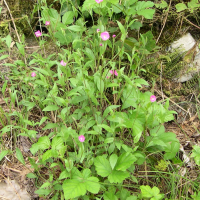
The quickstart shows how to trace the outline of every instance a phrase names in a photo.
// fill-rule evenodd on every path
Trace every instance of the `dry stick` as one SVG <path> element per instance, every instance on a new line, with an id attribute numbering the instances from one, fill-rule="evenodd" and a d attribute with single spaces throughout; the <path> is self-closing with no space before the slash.
<path id="1" fill-rule="evenodd" d="M 8 10 L 12 21 L 14 26 L 15 30 L 19 43 L 21 43 L 20 36 L 19 38 L 18 32 L 16 28 L 16 26 L 13 18 L 10 10 L 6 1 L 7 0 L 4 0 L 4 2 Z"/>
<path id="2" fill-rule="evenodd" d="M 173 100 L 169 99 L 170 103 L 171 102 L 181 109 L 187 113 L 188 111 L 183 108 L 174 102 Z M 163 93 L 158 90 L 154 89 L 158 94 L 162 95 L 162 94 Z M 163 96 L 163 97 L 167 99 L 168 97 L 167 96 L 163 94 Z"/>
<path id="3" fill-rule="evenodd" d="M 192 25 L 199 29 L 200 29 L 200 27 L 196 25 L 191 22 L 186 18 L 184 17 L 185 20 Z"/>
<path id="4" fill-rule="evenodd" d="M 162 96 L 163 102 L 164 100 L 164 99 L 162 87 L 162 63 L 161 61 L 161 66 L 160 79 L 160 83 Z"/>
<path id="5" fill-rule="evenodd" d="M 156 43 L 157 43 L 162 33 L 166 23 L 169 12 L 169 11 L 171 4 L 171 0 L 170 1 L 168 9 L 166 16 L 164 20 L 164 23 L 160 33 L 156 41 Z"/>

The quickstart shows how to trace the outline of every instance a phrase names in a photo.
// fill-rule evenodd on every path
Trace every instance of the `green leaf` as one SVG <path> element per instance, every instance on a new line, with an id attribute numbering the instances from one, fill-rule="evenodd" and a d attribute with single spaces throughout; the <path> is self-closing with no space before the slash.
<path id="1" fill-rule="evenodd" d="M 64 196 L 66 200 L 68 199 L 75 198 L 82 195 L 83 197 L 86 193 L 86 187 L 87 187 L 85 183 L 81 182 L 78 180 L 73 179 L 71 180 L 65 180 L 62 186 L 63 187 L 64 195 Z"/>
<path id="2" fill-rule="evenodd" d="M 142 26 L 141 22 L 137 21 L 134 22 L 129 26 L 132 31 L 134 29 L 139 30 Z"/>
<path id="3" fill-rule="evenodd" d="M 52 149 L 58 150 L 62 149 L 64 145 L 62 137 L 55 136 L 52 141 Z"/>
<path id="4" fill-rule="evenodd" d="M 200 165 L 200 147 L 196 145 L 194 146 L 193 147 L 192 153 L 191 157 L 194 157 L 195 163 L 198 165 Z"/>
<path id="5" fill-rule="evenodd" d="M 49 118 L 47 117 L 42 117 L 42 119 L 40 121 L 39 126 L 40 126 Z"/>
<path id="6" fill-rule="evenodd" d="M 144 16 L 146 19 L 153 19 L 153 14 L 154 16 L 155 10 L 153 9 L 144 9 L 146 10 L 141 10 L 137 11 L 137 14 L 140 15 Z"/>
<path id="7" fill-rule="evenodd" d="M 42 188 L 35 191 L 35 193 L 39 195 L 44 195 L 46 196 L 51 193 L 49 192 L 53 192 L 52 191 L 51 189 L 45 189 L 47 188 L 43 189 Z"/>
<path id="8" fill-rule="evenodd" d="M 22 153 L 19 148 L 16 148 L 16 156 L 19 161 L 24 165 L 25 165 L 25 163 Z"/>
<path id="9" fill-rule="evenodd" d="M 124 41 L 126 37 L 126 31 L 124 27 L 121 23 L 122 22 L 117 21 L 117 23 L 122 33 L 121 38 L 122 41 Z"/>
<path id="10" fill-rule="evenodd" d="M 114 169 L 118 159 L 118 156 L 116 154 L 112 154 L 109 159 L 109 160 L 112 170 Z"/>
<path id="11" fill-rule="evenodd" d="M 0 60 L 2 60 L 10 56 L 8 55 L 2 55 L 0 58 Z M 14 66 L 15 66 L 15 65 L 14 64 Z"/>
<path id="12" fill-rule="evenodd" d="M 50 141 L 48 137 L 46 136 L 41 137 L 39 138 L 37 143 L 35 144 L 37 144 L 39 149 L 44 150 L 49 148 L 50 146 Z"/>
<path id="13" fill-rule="evenodd" d="M 162 9 L 167 8 L 168 5 L 166 1 L 162 0 L 160 3 L 156 4 L 155 3 L 156 8 L 158 8 Z"/>
<path id="14" fill-rule="evenodd" d="M 160 191 L 155 185 L 151 190 L 150 186 L 146 185 L 147 186 L 142 185 L 144 186 L 140 186 L 141 192 L 142 197 L 149 198 L 150 198 L 153 200 L 159 200 L 163 199 L 164 195 L 163 194 L 159 194 L 160 192 Z M 154 198 L 151 198 L 152 196 Z"/>
<path id="15" fill-rule="evenodd" d="M 153 197 L 152 196 L 151 191 L 151 187 L 148 185 L 144 186 L 143 184 L 142 186 L 140 186 L 142 197 L 149 198 Z"/>
<path id="16" fill-rule="evenodd" d="M 99 77 L 99 74 L 96 74 L 94 75 L 95 79 L 94 80 L 97 86 L 98 89 L 102 94 L 104 90 L 104 80 L 103 82 L 102 78 Z"/>
<path id="17" fill-rule="evenodd" d="M 67 179 L 70 175 L 70 173 L 66 170 L 64 170 L 59 176 L 58 180 Z"/>
<path id="18" fill-rule="evenodd" d="M 69 11 L 65 13 L 62 18 L 62 22 L 66 25 L 73 23 L 74 19 L 74 12 L 73 11 Z"/>
<path id="19" fill-rule="evenodd" d="M 20 44 L 21 43 L 16 42 L 17 47 L 22 55 L 25 56 L 25 52 L 24 45 Z"/>
<path id="20" fill-rule="evenodd" d="M 134 138 L 134 143 L 137 143 L 139 140 L 143 131 L 143 126 L 140 122 L 140 121 L 136 119 L 133 124 L 132 130 L 132 134 Z"/>
<path id="21" fill-rule="evenodd" d="M 115 193 L 107 192 L 108 191 L 104 192 L 103 197 L 104 200 L 118 200 L 117 196 L 115 195 L 113 194 Z"/>
<path id="22" fill-rule="evenodd" d="M 33 173 L 28 173 L 26 176 L 26 177 L 31 178 L 37 178 L 37 176 Z"/>
<path id="23" fill-rule="evenodd" d="M 47 150 L 42 156 L 42 161 L 45 161 L 50 158 L 53 157 L 52 154 L 52 150 L 50 149 L 51 150 Z"/>
<path id="24" fill-rule="evenodd" d="M 49 76 L 48 70 L 47 72 L 45 69 L 43 69 L 36 67 L 31 67 L 34 69 L 37 71 L 38 71 L 43 74 L 47 76 Z"/>
<path id="25" fill-rule="evenodd" d="M 10 49 L 11 45 L 12 39 L 10 35 L 7 35 L 6 39 L 5 37 L 7 47 Z"/>
<path id="26" fill-rule="evenodd" d="M 180 146 L 180 144 L 181 143 L 177 142 L 174 141 L 170 143 L 166 143 L 168 144 L 164 146 L 164 151 L 166 152 L 164 156 L 164 159 L 168 160 L 174 158 L 179 150 Z"/>
<path id="27" fill-rule="evenodd" d="M 111 138 L 106 138 L 104 141 L 105 144 L 109 143 L 113 143 L 114 139 L 113 137 L 109 137 Z"/>
<path id="28" fill-rule="evenodd" d="M 104 111 L 103 116 L 104 118 L 107 117 L 107 116 L 110 112 L 113 113 L 113 110 L 121 106 L 119 105 L 110 105 L 112 106 L 108 106 Z"/>
<path id="29" fill-rule="evenodd" d="M 3 150 L 2 152 L 1 150 L 0 157 L 0 161 L 8 154 L 8 150 Z"/>
<path id="30" fill-rule="evenodd" d="M 96 168 L 97 174 L 103 177 L 105 177 L 109 175 L 112 171 L 109 161 L 104 157 L 103 156 L 99 156 L 95 158 L 94 163 L 94 164 Z"/>
<path id="31" fill-rule="evenodd" d="M 129 177 L 129 173 L 127 172 L 120 171 L 114 170 L 114 172 L 113 170 L 109 176 L 108 177 L 108 181 L 109 179 L 110 183 L 122 183 L 125 179 Z"/>
<path id="32" fill-rule="evenodd" d="M 145 1 L 147 2 L 143 1 L 139 1 L 138 3 L 137 1 L 136 9 L 137 11 L 146 9 L 147 8 L 155 6 L 153 5 L 155 4 L 151 1 Z"/>
<path id="33" fill-rule="evenodd" d="M 56 105 L 50 105 L 46 107 L 41 111 L 54 111 L 59 109 L 60 108 Z"/>
<path id="34" fill-rule="evenodd" d="M 42 130 L 52 129 L 53 128 L 57 128 L 58 126 L 58 124 L 56 123 L 48 123 Z"/>
<path id="35" fill-rule="evenodd" d="M 98 178 L 94 177 L 89 177 L 85 183 L 86 185 L 86 189 L 90 192 L 94 194 L 97 194 L 99 192 L 100 188 L 100 184 L 97 182 L 99 182 Z"/>
<path id="36" fill-rule="evenodd" d="M 84 51 L 86 55 L 91 59 L 89 60 L 95 60 L 95 56 L 92 50 L 88 48 L 85 48 L 85 51 Z"/>
<path id="37" fill-rule="evenodd" d="M 73 25 L 66 28 L 72 31 L 78 32 L 82 32 L 86 30 L 82 27 L 77 25 Z"/>
<path id="38" fill-rule="evenodd" d="M 175 6 L 177 10 L 177 12 L 180 12 L 188 8 L 187 7 L 184 3 L 179 3 L 175 5 Z"/>
<path id="39" fill-rule="evenodd" d="M 115 167 L 116 170 L 119 170 L 124 171 L 130 167 L 137 159 L 137 158 L 130 153 L 125 153 L 121 154 L 117 161 L 117 163 Z"/>

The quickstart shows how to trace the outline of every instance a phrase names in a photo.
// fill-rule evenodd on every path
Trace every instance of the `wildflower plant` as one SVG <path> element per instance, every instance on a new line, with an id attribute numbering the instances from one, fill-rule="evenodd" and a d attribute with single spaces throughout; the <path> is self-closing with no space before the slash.
<path id="1" fill-rule="evenodd" d="M 15 116 L 17 125 L 5 125 L 1 130 L 1 134 L 8 134 L 11 129 L 16 131 L 16 136 L 25 136 L 33 142 L 29 152 L 33 155 L 28 159 L 35 171 L 26 175 L 30 178 L 42 180 L 36 193 L 44 198 L 61 199 L 129 199 L 146 198 L 163 199 L 163 195 L 156 186 L 142 186 L 135 191 L 126 189 L 132 187 L 137 181 L 135 174 L 135 168 L 145 163 L 149 155 L 161 153 L 165 160 L 174 159 L 179 149 L 179 142 L 174 133 L 165 131 L 164 123 L 173 120 L 174 111 L 169 111 L 169 99 L 158 103 L 155 96 L 149 91 L 142 91 L 143 86 L 149 88 L 149 83 L 143 79 L 139 75 L 142 70 L 140 64 L 144 55 L 148 54 L 155 46 L 155 42 L 152 38 L 150 33 L 142 34 L 138 40 L 134 39 L 131 47 L 127 48 L 126 41 L 127 32 L 133 25 L 136 20 L 131 17 L 137 14 L 151 20 L 155 11 L 153 2 L 147 1 L 127 1 L 122 5 L 119 1 L 95 0 L 96 1 L 86 0 L 80 10 L 89 12 L 93 11 L 99 14 L 99 19 L 90 27 L 86 27 L 82 15 L 74 24 L 75 9 L 62 13 L 62 23 L 61 16 L 57 10 L 42 6 L 42 20 L 53 27 L 52 36 L 55 40 L 55 44 L 60 52 L 49 55 L 33 53 L 31 60 L 26 63 L 22 60 L 13 64 L 13 83 L 20 76 L 20 82 L 12 87 L 10 94 L 11 103 L 21 108 L 20 112 L 16 110 L 9 115 Z M 119 21 L 115 21 L 117 27 L 114 31 L 108 25 L 106 20 L 119 12 L 118 6 L 126 16 L 124 25 Z M 39 121 L 35 122 L 30 120 L 29 113 L 34 111 L 40 113 Z M 17 149 L 17 157 L 21 163 L 25 163 L 21 151 Z M 29 65 L 28 73 L 18 68 L 19 63 L 24 66 Z M 49 171 L 44 176 L 38 173 L 43 167 Z M 41 31 L 36 31 L 36 37 L 41 37 Z M 115 30 L 119 34 L 111 36 L 115 39 L 109 38 Z M 3 151 L 0 156 L 7 155 L 9 151 Z M 8 87 L 6 81 L 2 88 Z M 74 8 L 72 1 L 67 2 Z M 38 156 L 37 162 L 32 157 Z M 39 130 L 44 131 L 39 136 Z M 147 195 L 147 190 L 152 195 Z M 61 7 L 65 5 L 63 0 Z"/>

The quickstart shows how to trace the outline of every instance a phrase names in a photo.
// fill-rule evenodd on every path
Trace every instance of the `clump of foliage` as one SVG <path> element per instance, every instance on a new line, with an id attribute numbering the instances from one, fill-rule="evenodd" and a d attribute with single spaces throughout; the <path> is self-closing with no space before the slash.
<path id="1" fill-rule="evenodd" d="M 53 199 L 119 199 L 123 200 L 146 199 L 163 199 L 164 197 L 156 185 L 143 185 L 135 190 L 134 183 L 139 183 L 134 174 L 136 166 L 144 165 L 146 158 L 150 155 L 161 153 L 164 160 L 173 160 L 179 150 L 180 143 L 173 132 L 166 132 L 163 124 L 174 119 L 173 115 L 174 111 L 169 111 L 169 100 L 158 102 L 151 91 L 142 91 L 143 87 L 149 88 L 148 82 L 138 76 L 139 72 L 144 71 L 140 66 L 143 57 L 149 54 L 156 47 L 151 31 L 140 35 L 140 39 L 127 38 L 128 29 L 136 29 L 142 24 L 137 20 L 139 15 L 147 19 L 152 19 L 155 11 L 153 2 L 147 1 L 128 0 L 121 4 L 116 0 L 86 0 L 78 10 L 73 1 L 67 1 L 67 5 L 72 9 L 66 10 L 66 1 L 60 1 L 61 9 L 60 13 L 56 10 L 45 5 L 41 7 L 41 22 L 48 28 L 48 33 L 44 34 L 38 30 L 35 35 L 42 50 L 50 42 L 54 42 L 58 52 L 47 56 L 43 54 L 33 53 L 28 61 L 24 52 L 24 43 L 17 44 L 22 59 L 16 61 L 12 64 L 5 63 L 13 69 L 9 77 L 11 84 L 9 93 L 11 101 L 7 101 L 7 105 L 16 107 L 20 109 L 9 113 L 5 113 L 6 118 L 15 117 L 10 124 L 4 126 L 1 131 L 1 135 L 13 133 L 15 137 L 24 136 L 29 138 L 32 143 L 30 150 L 33 156 L 28 159 L 34 171 L 26 176 L 41 181 L 36 193 L 40 196 Z M 86 27 L 83 12 L 88 12 L 91 16 L 95 13 L 99 16 L 91 27 Z M 108 22 L 113 20 L 114 15 L 120 13 L 126 16 L 124 24 L 119 21 L 113 21 L 116 26 L 111 27 Z M 16 148 L 16 156 L 21 163 L 26 164 L 23 155 L 19 148 Z M 30 113 L 38 112 L 41 118 L 36 122 L 30 120 Z M 0 161 L 5 156 L 12 153 L 6 148 L 0 152 Z M 11 37 L 7 36 L 3 41 L 10 48 Z M 8 86 L 8 80 L 5 80 L 2 89 L 3 96 Z M 44 177 L 41 172 L 42 167 L 49 171 Z M 38 163 L 33 157 L 38 156 Z M 38 133 L 39 128 L 44 134 Z M 80 17 L 74 21 L 79 13 Z M 163 166 L 157 168 L 163 170 Z"/>

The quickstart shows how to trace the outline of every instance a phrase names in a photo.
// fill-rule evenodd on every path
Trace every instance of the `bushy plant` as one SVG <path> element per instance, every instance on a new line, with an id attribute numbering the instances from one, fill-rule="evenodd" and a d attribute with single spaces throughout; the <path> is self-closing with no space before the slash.
<path id="1" fill-rule="evenodd" d="M 141 35 L 138 40 L 127 36 L 128 31 L 137 29 L 143 25 L 137 20 L 141 17 L 152 19 L 155 11 L 153 2 L 147 1 L 128 0 L 121 4 L 116 0 L 86 0 L 78 10 L 73 1 L 67 1 L 71 9 L 64 11 L 66 1 L 61 1 L 61 12 L 43 5 L 41 22 L 46 26 L 49 32 L 45 35 L 38 30 L 35 34 L 42 50 L 48 42 L 54 42 L 59 52 L 49 55 L 33 53 L 31 59 L 26 62 L 23 44 L 17 44 L 19 51 L 24 59 L 15 61 L 11 66 L 13 71 L 9 78 L 13 83 L 9 93 L 11 100 L 10 105 L 16 106 L 21 109 L 9 113 L 9 117 L 14 116 L 16 124 L 5 125 L 1 132 L 1 136 L 14 130 L 16 136 L 26 136 L 32 141 L 31 154 L 38 157 L 38 163 L 30 156 L 29 161 L 34 169 L 34 173 L 27 174 L 29 178 L 41 179 L 41 183 L 36 193 L 46 198 L 57 199 L 119 199 L 123 200 L 146 199 L 163 199 L 164 196 L 157 187 L 141 186 L 140 191 L 132 192 L 125 188 L 133 188 L 137 180 L 134 174 L 135 166 L 143 165 L 149 154 L 163 153 L 165 160 L 173 159 L 178 151 L 180 143 L 173 132 L 165 132 L 164 123 L 173 120 L 173 111 L 168 110 L 169 106 L 169 100 L 157 102 L 156 97 L 149 89 L 149 83 L 139 76 L 139 72 L 144 70 L 140 66 L 143 57 L 151 52 L 156 47 L 151 31 Z M 91 27 L 86 27 L 83 12 L 88 12 L 93 18 L 93 13 L 97 13 L 98 17 Z M 112 21 L 116 24 L 112 28 L 108 22 L 113 20 L 114 16 L 119 13 L 125 16 L 125 22 Z M 39 122 L 31 121 L 28 115 L 33 112 L 41 113 Z M 22 153 L 17 147 L 16 155 L 20 162 L 25 163 Z M 39 170 L 44 167 L 48 169 L 48 178 L 44 177 Z M 0 160 L 9 153 L 7 149 L 0 153 Z M 2 91 L 4 95 L 9 81 L 5 81 Z M 5 39 L 8 49 L 10 46 L 10 36 Z M 37 131 L 36 127 L 44 131 L 42 135 Z M 74 21 L 77 15 L 79 11 L 80 17 Z M 41 39 L 41 35 L 46 36 L 46 40 Z"/>

